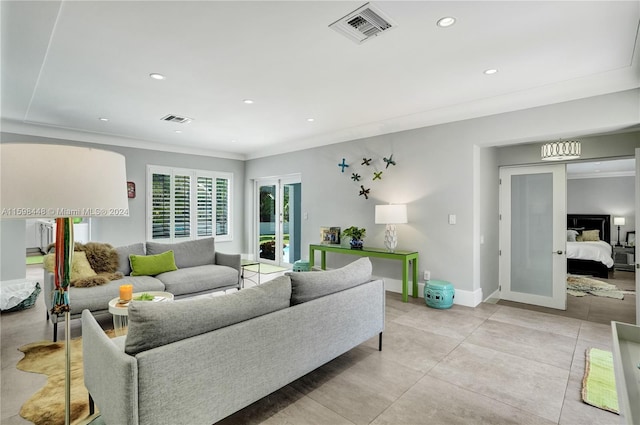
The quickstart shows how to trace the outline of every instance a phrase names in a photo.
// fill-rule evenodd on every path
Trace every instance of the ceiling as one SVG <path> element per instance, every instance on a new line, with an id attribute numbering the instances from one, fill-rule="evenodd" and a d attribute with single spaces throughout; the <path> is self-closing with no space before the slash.
<path id="1" fill-rule="evenodd" d="M 627 159 L 601 160 L 599 161 L 584 161 L 568 162 L 566 170 L 568 179 L 593 178 L 620 177 L 635 176 L 635 158 L 629 158 Z"/>
<path id="2" fill-rule="evenodd" d="M 384 1 L 372 3 L 398 26 L 359 45 L 327 26 L 366 2 L 322 1 L 258 2 L 186 1 L 2 1 L 2 131 L 119 145 L 238 158 L 250 158 L 448 122 L 534 107 L 636 88 L 639 84 L 638 37 L 639 1 L 494 1 Z M 169 113 L 194 119 L 186 125 L 160 120 Z M 435 22 L 446 15 L 457 18 L 455 25 L 441 29 Z M 165 80 L 150 79 L 151 72 L 164 74 Z M 483 72 L 492 67 L 499 71 L 491 76 Z"/>

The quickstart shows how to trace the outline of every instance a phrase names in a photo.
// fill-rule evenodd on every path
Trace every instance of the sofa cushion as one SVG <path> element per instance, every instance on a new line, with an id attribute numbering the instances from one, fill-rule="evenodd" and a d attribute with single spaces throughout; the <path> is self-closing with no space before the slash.
<path id="1" fill-rule="evenodd" d="M 164 284 L 166 291 L 176 295 L 195 294 L 199 292 L 208 291 L 226 286 L 238 285 L 238 270 L 225 266 L 219 266 L 214 264 L 210 264 L 205 266 L 190 267 L 157 275 L 156 278 Z"/>
<path id="2" fill-rule="evenodd" d="M 215 265 L 205 265 L 180 269 L 173 271 L 160 274 L 156 276 L 165 286 L 166 291 L 171 293 L 177 296 L 187 294 L 193 294 L 214 289 L 238 284 L 238 271 L 230 267 Z"/>
<path id="3" fill-rule="evenodd" d="M 154 276 L 163 273 L 177 270 L 173 251 L 169 250 L 160 254 L 143 256 L 135 255 L 130 255 L 130 262 L 132 271 L 131 276 L 141 276 L 145 275 L 150 276 Z"/>
<path id="4" fill-rule="evenodd" d="M 293 305 L 302 303 L 356 286 L 362 284 L 371 280 L 372 272 L 372 266 L 369 258 L 365 257 L 357 260 L 341 268 L 333 270 L 312 272 L 292 272 L 284 273 L 291 278 L 292 290 L 292 295 L 291 304 Z"/>
<path id="5" fill-rule="evenodd" d="M 131 301 L 128 312 L 128 332 L 125 344 L 125 353 L 132 355 L 177 341 L 208 332 L 256 317 L 290 307 L 291 283 L 289 277 L 281 276 L 262 285 L 242 290 L 225 296 L 205 298 L 189 298 L 173 302 L 157 303 Z"/>
<path id="6" fill-rule="evenodd" d="M 170 250 L 174 251 L 176 265 L 179 269 L 210 264 L 215 264 L 215 253 L 214 238 L 206 238 L 202 239 L 175 243 L 169 243 L 147 242 L 146 247 L 147 254 L 159 254 Z"/>
<path id="7" fill-rule="evenodd" d="M 119 297 L 119 286 L 125 284 L 132 284 L 134 293 L 153 291 L 164 291 L 164 284 L 156 278 L 148 276 L 142 276 L 132 277 L 128 276 L 122 279 L 110 281 L 103 285 L 91 287 L 69 287 L 69 295 L 71 310 L 71 314 L 80 314 L 84 308 L 93 311 L 108 310 L 108 303 L 111 299 Z"/>
<path id="8" fill-rule="evenodd" d="M 135 244 L 114 248 L 118 254 L 119 262 L 118 270 L 117 271 L 121 272 L 124 276 L 131 275 L 130 259 L 130 255 L 145 255 L 144 243 L 135 243 Z"/>

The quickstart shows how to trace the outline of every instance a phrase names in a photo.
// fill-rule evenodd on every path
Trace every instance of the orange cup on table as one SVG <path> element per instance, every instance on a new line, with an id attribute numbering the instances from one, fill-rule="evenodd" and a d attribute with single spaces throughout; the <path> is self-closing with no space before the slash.
<path id="1" fill-rule="evenodd" d="M 129 301 L 132 299 L 133 288 L 133 284 L 127 284 L 123 285 L 119 285 L 121 286 L 119 288 L 120 300 L 124 302 Z"/>

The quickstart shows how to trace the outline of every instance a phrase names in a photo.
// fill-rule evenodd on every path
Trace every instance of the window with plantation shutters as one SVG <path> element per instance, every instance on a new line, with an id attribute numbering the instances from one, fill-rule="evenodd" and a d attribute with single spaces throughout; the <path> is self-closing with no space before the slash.
<path id="1" fill-rule="evenodd" d="M 213 220 L 213 178 L 209 177 L 198 177 L 197 184 L 197 228 L 198 236 L 212 236 Z"/>
<path id="2" fill-rule="evenodd" d="M 223 178 L 216 178 L 216 235 L 219 236 L 228 234 L 229 222 L 228 224 L 229 212 L 229 207 L 228 203 L 229 199 L 229 179 Z"/>
<path id="3" fill-rule="evenodd" d="M 149 240 L 157 240 L 176 241 L 214 236 L 219 241 L 231 240 L 231 195 L 232 173 L 227 173 L 156 166 L 148 166 L 148 172 L 147 231 Z"/>

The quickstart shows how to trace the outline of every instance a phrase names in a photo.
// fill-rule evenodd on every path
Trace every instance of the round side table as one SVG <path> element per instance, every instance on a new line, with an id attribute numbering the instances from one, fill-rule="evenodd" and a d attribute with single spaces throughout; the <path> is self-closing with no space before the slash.
<path id="1" fill-rule="evenodd" d="M 117 336 L 121 336 L 126 335 L 128 324 L 128 307 L 129 303 L 120 303 L 119 297 L 109 300 L 109 311 L 113 316 L 114 331 Z M 154 300 L 149 302 L 160 302 L 173 301 L 174 295 L 168 292 L 152 291 L 147 291 L 145 292 L 133 293 L 132 295 L 133 301 L 137 297 L 143 294 L 148 294 L 154 296 Z"/>

